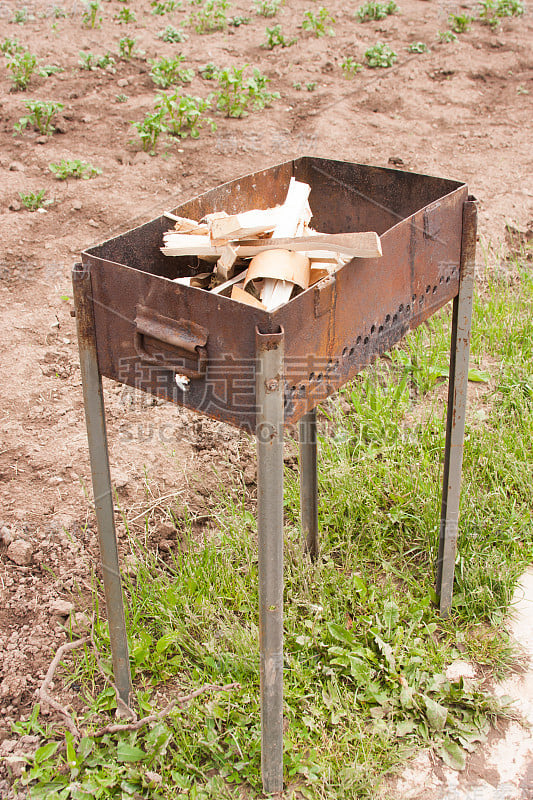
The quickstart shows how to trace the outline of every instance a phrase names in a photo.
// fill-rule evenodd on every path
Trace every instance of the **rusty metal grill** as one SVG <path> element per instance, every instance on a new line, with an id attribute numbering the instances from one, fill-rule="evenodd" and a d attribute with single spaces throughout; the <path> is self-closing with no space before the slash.
<path id="1" fill-rule="evenodd" d="M 468 193 L 465 184 L 410 173 L 304 157 L 226 184 L 174 209 L 177 214 L 198 219 L 213 211 L 236 211 L 282 203 L 291 175 L 311 185 L 310 203 L 317 229 L 331 233 L 355 230 L 376 230 L 382 238 L 382 259 L 356 259 L 273 313 L 239 305 L 234 300 L 170 282 L 177 277 L 194 274 L 190 258 L 167 258 L 160 253 L 163 231 L 170 227 L 167 218 L 159 218 L 83 253 L 82 264 L 90 271 L 100 373 L 251 432 L 255 431 L 255 327 L 265 331 L 285 330 L 285 423 L 290 425 L 402 338 L 408 329 L 419 324 L 458 293 L 461 249 L 462 207 Z M 173 370 L 193 377 L 188 393 L 180 392 L 173 379 Z M 189 337 L 191 348 L 187 353 L 168 341 Z M 205 347 L 204 357 L 195 354 L 193 328 L 198 348 Z M 139 349 L 140 337 L 150 340 L 144 352 Z M 166 341 L 157 338 L 157 329 L 162 333 L 166 319 Z"/>
<path id="2" fill-rule="evenodd" d="M 170 226 L 164 215 L 84 252 L 73 274 L 80 353 L 94 489 L 117 685 L 123 702 L 128 703 L 131 687 L 114 526 L 101 381 L 103 375 L 256 434 L 258 449 L 258 502 L 262 709 L 263 729 L 262 769 L 265 792 L 282 789 L 282 659 L 283 427 L 300 422 L 302 526 L 307 548 L 313 558 L 318 554 L 315 407 L 447 302 L 454 301 L 451 346 L 448 414 L 437 582 L 442 614 L 450 613 L 458 519 L 476 235 L 476 207 L 464 183 L 411 173 L 306 156 L 224 184 L 173 209 L 177 215 L 198 219 L 217 210 L 232 213 L 282 204 L 291 176 L 311 185 L 310 203 L 316 228 L 328 234 L 371 229 L 380 235 L 383 255 L 380 259 L 355 259 L 271 313 L 204 290 L 174 283 L 173 279 L 195 274 L 200 265 L 191 257 L 167 258 L 160 251 L 163 232 Z M 176 383 L 176 374 L 190 377 L 187 391 Z"/>

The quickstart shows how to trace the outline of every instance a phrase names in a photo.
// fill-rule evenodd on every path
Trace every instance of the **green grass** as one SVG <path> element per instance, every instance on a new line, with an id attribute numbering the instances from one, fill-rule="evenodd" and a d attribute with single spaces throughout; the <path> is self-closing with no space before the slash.
<path id="1" fill-rule="evenodd" d="M 516 263 L 513 279 L 494 273 L 476 298 L 471 366 L 471 394 L 466 429 L 462 503 L 452 618 L 440 620 L 435 604 L 434 581 L 445 415 L 442 399 L 448 363 L 450 312 L 447 307 L 413 332 L 389 358 L 381 359 L 327 403 L 319 419 L 320 559 L 313 565 L 301 552 L 297 471 L 287 466 L 285 497 L 285 780 L 310 800 L 375 799 L 383 777 L 423 745 L 459 769 L 464 765 L 465 753 L 486 738 L 491 720 L 512 712 L 493 701 L 482 685 L 446 681 L 445 666 L 458 657 L 473 659 L 498 675 L 505 674 L 518 656 L 501 627 L 517 578 L 533 557 L 533 511 L 531 505 L 533 418 L 533 275 Z M 260 798 L 260 756 L 256 526 L 253 501 L 235 476 L 235 486 L 220 487 L 209 509 L 212 534 L 200 541 L 193 534 L 192 520 L 169 507 L 181 545 L 166 564 L 142 545 L 142 535 L 129 537 L 135 567 L 124 579 L 136 702 L 144 714 L 173 697 L 208 683 L 239 683 L 240 689 L 203 695 L 149 729 L 95 739 L 89 733 L 111 717 L 115 704 L 112 690 L 104 685 L 92 651 L 69 658 L 69 681 L 81 686 L 84 710 L 76 719 L 86 733 L 79 746 L 66 739 L 66 753 L 54 747 L 63 741 L 61 724 L 42 728 L 36 715 L 16 730 L 37 733 L 51 746 L 39 752 L 22 781 L 33 784 L 36 797 Z M 109 635 L 96 598 L 95 637 L 105 669 L 110 670 Z"/>

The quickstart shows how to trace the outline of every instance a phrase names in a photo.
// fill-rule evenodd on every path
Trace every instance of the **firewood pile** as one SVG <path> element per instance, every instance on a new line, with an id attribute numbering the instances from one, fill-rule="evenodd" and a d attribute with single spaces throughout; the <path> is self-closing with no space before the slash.
<path id="1" fill-rule="evenodd" d="M 289 301 L 292 297 L 333 273 L 354 257 L 371 258 L 382 256 L 379 236 L 374 232 L 355 232 L 335 234 L 319 233 L 309 226 L 312 216 L 309 201 L 310 185 L 291 178 L 285 202 L 280 206 L 263 210 L 255 209 L 231 215 L 223 211 L 208 214 L 200 222 L 166 213 L 165 216 L 174 222 L 174 228 L 165 233 L 162 251 L 168 257 L 196 256 L 206 267 L 194 276 L 175 279 L 177 283 L 207 290 L 271 312 Z"/>

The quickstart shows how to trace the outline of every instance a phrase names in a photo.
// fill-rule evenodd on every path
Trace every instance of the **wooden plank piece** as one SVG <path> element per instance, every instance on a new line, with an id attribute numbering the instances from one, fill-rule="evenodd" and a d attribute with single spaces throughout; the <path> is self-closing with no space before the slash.
<path id="1" fill-rule="evenodd" d="M 164 247 L 160 249 L 166 256 L 185 256 L 189 255 L 206 256 L 215 256 L 219 257 L 222 253 L 224 247 L 213 247 L 210 236 L 208 235 L 185 234 L 168 232 L 164 236 Z"/>
<path id="2" fill-rule="evenodd" d="M 260 233 L 264 233 L 273 231 L 279 221 L 281 207 L 262 210 L 256 209 L 223 218 L 212 220 L 209 224 L 211 235 L 214 241 L 221 240 L 235 240 L 255 236 Z"/>
<path id="3" fill-rule="evenodd" d="M 248 257 L 258 254 L 261 250 L 274 249 L 289 249 L 295 251 L 312 252 L 316 250 L 340 253 L 351 257 L 368 258 L 374 258 L 382 256 L 381 242 L 376 232 L 354 232 L 352 233 L 328 234 L 321 234 L 310 236 L 290 238 L 273 238 L 265 240 L 257 239 L 244 241 L 239 244 L 238 253 L 240 257 Z"/>

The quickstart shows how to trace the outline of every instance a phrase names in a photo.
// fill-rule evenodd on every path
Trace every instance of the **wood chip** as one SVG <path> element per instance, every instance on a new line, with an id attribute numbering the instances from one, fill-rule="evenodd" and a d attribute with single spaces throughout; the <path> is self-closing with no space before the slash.
<path id="1" fill-rule="evenodd" d="M 215 270 L 219 278 L 224 281 L 233 276 L 235 272 L 235 263 L 238 257 L 236 249 L 229 244 L 223 247 L 222 253 L 216 264 Z"/>
<path id="2" fill-rule="evenodd" d="M 175 226 L 174 230 L 183 233 L 187 233 L 204 235 L 210 233 L 207 225 L 198 223 L 197 221 L 187 218 L 174 215 L 170 212 L 165 212 L 163 216 L 175 222 Z"/>
<path id="3" fill-rule="evenodd" d="M 277 208 L 262 210 L 252 210 L 235 215 L 233 215 L 211 221 L 209 224 L 211 235 L 215 243 L 219 240 L 230 240 L 232 241 L 259 235 L 257 234 L 273 232 L 280 219 L 280 214 L 281 208 Z"/>
<path id="4" fill-rule="evenodd" d="M 267 310 L 262 302 L 258 300 L 249 293 L 245 291 L 238 285 L 234 285 L 232 289 L 231 295 L 231 299 L 233 299 L 251 306 L 257 308 L 264 310 Z"/>
<path id="5" fill-rule="evenodd" d="M 222 294 L 231 287 L 240 281 L 244 281 L 246 270 L 240 273 L 227 281 L 217 286 L 211 290 L 211 294 Z"/>

